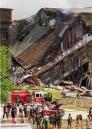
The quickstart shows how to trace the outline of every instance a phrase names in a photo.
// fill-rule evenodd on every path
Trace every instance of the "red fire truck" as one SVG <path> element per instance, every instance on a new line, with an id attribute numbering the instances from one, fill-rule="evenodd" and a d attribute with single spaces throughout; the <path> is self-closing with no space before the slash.
<path id="1" fill-rule="evenodd" d="M 32 91 L 13 91 L 11 94 L 11 102 L 14 103 L 19 103 L 17 102 L 22 101 L 26 103 L 31 103 L 32 101 L 37 102 L 41 102 L 44 98 L 44 94 L 48 93 L 47 92 L 37 91 L 36 92 Z"/>

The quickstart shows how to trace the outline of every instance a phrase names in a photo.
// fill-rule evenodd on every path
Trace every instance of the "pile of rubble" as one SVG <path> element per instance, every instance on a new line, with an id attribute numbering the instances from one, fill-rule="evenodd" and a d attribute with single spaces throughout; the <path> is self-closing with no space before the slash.
<path id="1" fill-rule="evenodd" d="M 69 92 L 70 93 L 76 93 L 76 96 L 87 96 L 92 97 L 92 90 L 88 90 L 87 88 L 82 86 L 80 88 L 78 85 L 74 85 L 72 81 L 61 81 L 59 87 L 58 85 L 56 86 L 50 86 L 54 88 L 54 87 L 59 90 L 61 90 L 61 92 L 65 94 L 65 93 Z"/>

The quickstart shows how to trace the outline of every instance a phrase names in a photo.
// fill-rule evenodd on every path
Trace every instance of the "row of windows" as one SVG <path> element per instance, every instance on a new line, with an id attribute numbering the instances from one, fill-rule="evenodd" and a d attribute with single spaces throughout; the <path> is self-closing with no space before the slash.
<path id="1" fill-rule="evenodd" d="M 75 45 L 77 40 L 81 38 L 83 34 L 83 29 L 81 24 L 80 24 L 76 26 L 75 26 L 69 30 L 67 32 L 65 35 L 63 45 L 63 50 L 66 50 L 72 47 L 74 46 L 72 45 Z"/>
<path id="2" fill-rule="evenodd" d="M 79 67 L 85 63 L 87 62 L 87 57 L 86 52 L 84 53 L 79 57 L 75 57 L 67 62 L 68 61 L 65 62 L 64 69 L 64 73 L 74 71 L 72 70 L 77 70 L 78 68 Z"/>
<path id="3" fill-rule="evenodd" d="M 80 55 L 72 58 L 73 59 L 67 60 L 62 64 L 57 64 L 59 65 L 55 66 L 52 72 L 50 71 L 49 71 L 45 73 L 44 74 L 42 79 L 46 81 L 47 82 L 51 82 L 51 81 L 59 79 L 63 77 L 63 74 L 67 74 L 66 75 L 69 73 L 71 73 L 71 72 L 76 70 L 81 66 L 87 62 L 87 52 L 85 49 L 85 53 L 82 53 L 80 57 Z"/>
<path id="4" fill-rule="evenodd" d="M 0 38 L 1 36 L 1 40 L 8 40 L 9 38 L 9 33 L 5 31 L 2 32 Z"/>

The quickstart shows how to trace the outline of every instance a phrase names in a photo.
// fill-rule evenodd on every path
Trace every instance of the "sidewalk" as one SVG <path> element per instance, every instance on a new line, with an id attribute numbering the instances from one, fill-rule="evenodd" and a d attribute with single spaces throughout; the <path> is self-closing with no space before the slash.
<path id="1" fill-rule="evenodd" d="M 28 122 L 28 119 L 26 118 L 24 118 L 24 123 L 20 123 L 20 118 L 16 118 L 16 124 L 12 124 L 11 122 L 11 118 L 7 119 L 3 119 L 1 126 L 7 127 L 12 126 L 10 127 L 17 126 L 15 127 L 22 126 L 23 126 L 24 129 L 24 126 L 29 125 L 32 127 L 32 124 Z M 67 120 L 62 120 L 62 122 L 61 129 L 67 129 Z M 72 125 L 72 129 L 76 129 L 76 124 L 75 120 L 73 120 Z M 83 129 L 86 129 L 86 121 L 83 121 Z M 89 124 L 89 129 L 92 129 L 92 120 Z M 26 126 L 25 128 L 27 129 Z M 79 127 L 78 129 L 80 129 Z M 55 128 L 54 127 L 54 129 L 55 129 Z"/>

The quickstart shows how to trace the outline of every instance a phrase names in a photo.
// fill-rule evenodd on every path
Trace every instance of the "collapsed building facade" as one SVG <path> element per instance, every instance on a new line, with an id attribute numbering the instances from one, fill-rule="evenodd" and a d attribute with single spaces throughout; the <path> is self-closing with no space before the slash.
<path id="1" fill-rule="evenodd" d="M 82 85 L 89 89 L 92 89 L 92 13 L 85 12 L 83 13 L 63 13 L 63 11 L 59 9 L 52 9 L 44 8 L 39 11 L 34 18 L 34 22 L 26 26 L 25 27 L 21 32 L 18 38 L 17 37 L 17 41 L 12 50 L 12 54 L 14 65 L 16 61 L 18 64 L 14 66 L 20 65 L 24 70 L 32 72 L 34 71 L 35 76 L 39 78 L 45 84 L 47 84 L 60 85 L 60 84 L 62 80 L 66 80 L 73 81 L 74 84 L 78 85 Z M 28 76 L 28 80 L 29 78 L 31 76 Z"/>

